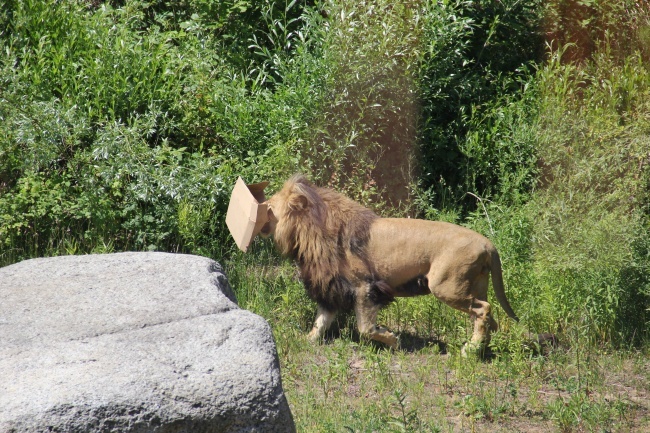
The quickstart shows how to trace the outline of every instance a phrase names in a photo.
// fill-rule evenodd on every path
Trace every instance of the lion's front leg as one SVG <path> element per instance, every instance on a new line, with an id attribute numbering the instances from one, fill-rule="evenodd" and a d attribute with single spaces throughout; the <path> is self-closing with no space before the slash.
<path id="1" fill-rule="evenodd" d="M 398 339 L 395 334 L 390 331 L 386 328 L 376 324 L 378 313 L 382 306 L 372 301 L 368 296 L 367 291 L 360 291 L 355 307 L 355 312 L 357 320 L 357 326 L 360 333 L 363 336 L 382 343 L 392 348 L 397 348 L 398 344 Z"/>
<path id="2" fill-rule="evenodd" d="M 317 342 L 322 338 L 324 334 L 331 325 L 336 315 L 336 312 L 332 312 L 326 309 L 319 305 L 316 318 L 312 329 L 308 335 L 309 340 L 313 342 Z"/>

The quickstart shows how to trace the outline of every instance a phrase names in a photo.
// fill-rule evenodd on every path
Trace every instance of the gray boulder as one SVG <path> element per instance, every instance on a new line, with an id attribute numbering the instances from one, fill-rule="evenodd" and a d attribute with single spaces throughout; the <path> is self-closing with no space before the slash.
<path id="1" fill-rule="evenodd" d="M 0 269 L 0 432 L 140 432 L 181 433 L 254 432 L 295 432 L 294 424 L 282 387 L 277 355 L 271 331 L 265 320 L 237 306 L 235 297 L 219 265 L 214 261 L 196 256 L 159 253 L 121 253 L 101 255 L 69 256 L 29 260 Z"/>

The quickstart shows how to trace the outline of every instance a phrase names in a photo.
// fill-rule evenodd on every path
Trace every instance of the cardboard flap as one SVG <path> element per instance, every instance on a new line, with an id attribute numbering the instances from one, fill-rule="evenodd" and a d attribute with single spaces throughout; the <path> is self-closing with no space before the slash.
<path id="1" fill-rule="evenodd" d="M 270 183 L 266 181 L 254 184 L 246 185 L 248 189 L 257 202 L 261 204 L 266 200 L 264 190 Z M 242 178 L 237 178 L 240 179 Z M 242 182 L 243 184 L 243 179 Z"/>
<path id="2" fill-rule="evenodd" d="M 245 253 L 255 237 L 261 230 L 264 225 L 268 220 L 267 205 L 265 202 L 264 190 L 270 182 L 264 182 L 248 185 L 239 177 L 232 192 L 226 217 L 226 222 L 231 234 L 237 245 Z"/>

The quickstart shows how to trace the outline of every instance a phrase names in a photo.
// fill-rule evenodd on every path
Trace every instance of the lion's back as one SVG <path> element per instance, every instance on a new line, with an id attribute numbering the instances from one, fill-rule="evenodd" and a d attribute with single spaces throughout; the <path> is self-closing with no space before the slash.
<path id="1" fill-rule="evenodd" d="M 445 222 L 403 218 L 379 218 L 371 225 L 368 249 L 370 258 L 375 264 L 380 274 L 385 274 L 386 278 L 393 279 L 395 274 L 411 275 L 416 274 L 428 275 L 431 263 L 443 264 L 447 261 L 473 263 L 488 255 L 490 251 L 494 248 L 491 242 L 481 234 L 464 227 Z"/>

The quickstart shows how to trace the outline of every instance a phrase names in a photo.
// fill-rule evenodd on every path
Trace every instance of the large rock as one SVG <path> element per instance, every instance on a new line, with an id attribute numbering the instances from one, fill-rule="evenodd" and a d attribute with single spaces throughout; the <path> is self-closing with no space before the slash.
<path id="1" fill-rule="evenodd" d="M 209 259 L 194 256 L 157 253 L 121 253 L 104 255 L 72 256 L 29 260 L 0 269 L 0 432 L 174 432 L 198 433 L 229 432 L 294 432 L 295 427 L 283 392 L 276 350 L 269 326 L 262 318 L 239 308 L 220 266 Z"/>

